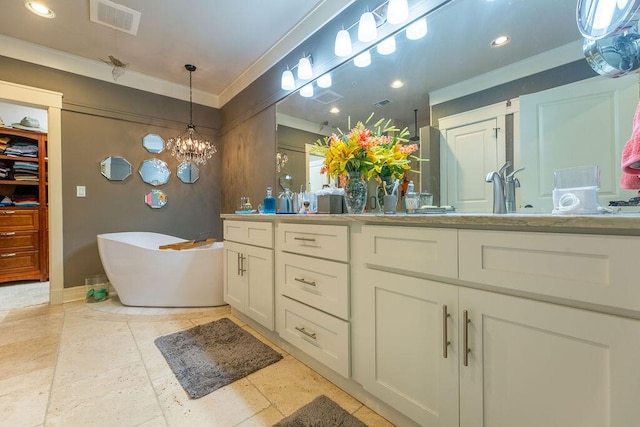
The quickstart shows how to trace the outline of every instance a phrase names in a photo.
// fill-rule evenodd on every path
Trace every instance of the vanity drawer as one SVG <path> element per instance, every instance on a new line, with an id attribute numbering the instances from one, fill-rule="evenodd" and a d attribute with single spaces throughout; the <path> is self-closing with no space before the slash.
<path id="1" fill-rule="evenodd" d="M 499 287 L 608 306 L 640 311 L 640 287 L 637 282 L 637 259 L 640 252 L 640 238 L 624 236 L 587 235 L 552 233 L 459 230 L 460 261 L 460 279 Z"/>
<path id="2" fill-rule="evenodd" d="M 278 225 L 277 231 L 278 241 L 278 247 L 281 251 L 285 251 L 295 253 L 339 261 L 348 262 L 349 247 L 348 242 L 348 226 L 304 224 L 294 224 L 284 223 Z"/>
<path id="3" fill-rule="evenodd" d="M 278 332 L 282 338 L 348 379 L 350 374 L 349 367 L 349 323 L 281 295 L 278 322 Z"/>
<path id="4" fill-rule="evenodd" d="M 226 220 L 225 219 L 223 228 L 224 238 L 226 240 L 257 246 L 268 248 L 273 248 L 273 223 L 269 222 L 243 221 Z"/>
<path id="5" fill-rule="evenodd" d="M 2 276 L 20 273 L 39 272 L 39 260 L 38 251 L 22 251 L 8 252 L 4 251 L 0 253 L 0 271 Z"/>
<path id="6" fill-rule="evenodd" d="M 342 263 L 287 253 L 279 253 L 277 258 L 276 275 L 280 293 L 289 297 L 346 320 L 349 320 L 349 266 Z"/>
<path id="7" fill-rule="evenodd" d="M 458 278 L 458 231 L 454 229 L 446 229 L 415 227 L 384 226 L 364 225 L 362 229 L 362 237 L 364 254 L 363 259 L 366 264 L 402 270 L 410 272 L 428 274 L 453 278 Z"/>
<path id="8" fill-rule="evenodd" d="M 36 230 L 39 228 L 38 217 L 38 210 L 12 209 L 0 209 L 0 231 L 32 230 Z"/>
<path id="9" fill-rule="evenodd" d="M 38 250 L 39 240 L 38 232 L 34 230 L 30 231 L 0 231 L 0 252 Z"/>

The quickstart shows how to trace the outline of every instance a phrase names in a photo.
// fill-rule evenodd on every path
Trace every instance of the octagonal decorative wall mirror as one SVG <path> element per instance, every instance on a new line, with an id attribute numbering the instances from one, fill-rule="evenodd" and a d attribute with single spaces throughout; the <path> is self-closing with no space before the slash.
<path id="1" fill-rule="evenodd" d="M 156 134 L 149 133 L 143 137 L 143 146 L 148 152 L 156 154 L 162 152 L 165 147 L 165 142 L 163 138 Z"/>
<path id="2" fill-rule="evenodd" d="M 191 162 L 185 161 L 180 164 L 177 169 L 177 175 L 180 180 L 184 183 L 190 184 L 194 183 L 198 180 L 199 176 L 199 169 L 195 164 Z"/>
<path id="3" fill-rule="evenodd" d="M 143 161 L 139 169 L 139 173 L 143 181 L 154 186 L 165 185 L 168 181 L 171 173 L 166 162 L 154 158 Z"/>
<path id="4" fill-rule="evenodd" d="M 132 174 L 132 167 L 130 163 L 124 158 L 119 156 L 110 156 L 103 160 L 100 164 L 100 168 L 101 174 L 109 180 L 114 181 L 123 181 Z"/>
<path id="5" fill-rule="evenodd" d="M 167 197 L 165 193 L 161 190 L 157 189 L 151 189 L 145 196 L 145 204 L 154 209 L 158 209 L 164 207 L 167 202 Z"/>

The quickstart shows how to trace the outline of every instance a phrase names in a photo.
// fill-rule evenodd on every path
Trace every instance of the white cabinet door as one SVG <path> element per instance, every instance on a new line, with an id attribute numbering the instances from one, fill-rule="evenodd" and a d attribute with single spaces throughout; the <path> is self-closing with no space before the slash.
<path id="1" fill-rule="evenodd" d="M 245 314 L 247 315 L 270 330 L 274 330 L 274 269 L 273 250 L 250 246 L 245 246 L 243 250 L 245 258 L 244 265 L 244 273 L 247 283 L 247 296 L 245 310 Z"/>
<path id="2" fill-rule="evenodd" d="M 365 348 L 358 352 L 360 360 L 355 361 L 363 371 L 362 382 L 365 389 L 412 419 L 421 425 L 450 427 L 458 425 L 459 419 L 458 391 L 457 310 L 458 290 L 455 286 L 368 269 L 363 269 L 362 291 L 359 312 L 360 331 L 365 335 L 361 341 Z M 445 347 L 444 338 L 452 344 Z M 450 316 L 444 317 L 445 306 Z"/>
<path id="3" fill-rule="evenodd" d="M 246 282 L 241 274 L 241 257 L 244 246 L 233 242 L 224 241 L 224 257 L 225 261 L 224 278 L 224 301 L 228 304 L 237 309 L 243 311 L 245 302 L 247 298 L 247 286 Z"/>
<path id="4" fill-rule="evenodd" d="M 640 370 L 637 363 L 637 356 L 640 352 L 640 322 L 603 314 L 461 287 L 459 304 L 461 329 L 460 338 L 460 426 L 577 427 L 629 426 L 637 425 L 640 417 Z M 464 366 L 462 355 L 464 351 L 463 311 L 469 314 L 468 333 L 468 366 Z"/>

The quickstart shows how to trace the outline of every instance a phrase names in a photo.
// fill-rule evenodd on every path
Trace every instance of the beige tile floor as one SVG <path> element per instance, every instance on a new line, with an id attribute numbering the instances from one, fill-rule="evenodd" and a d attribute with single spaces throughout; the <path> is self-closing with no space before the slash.
<path id="1" fill-rule="evenodd" d="M 140 309 L 120 306 L 115 299 L 96 304 L 74 303 L 57 306 L 43 305 L 4 311 L 0 311 L 0 426 L 188 426 L 270 426 L 323 393 L 370 426 L 393 426 L 383 418 L 263 337 L 230 313 L 228 307 L 209 309 Z M 284 355 L 282 360 L 197 400 L 189 399 L 152 341 L 157 337 L 215 320 L 227 316 Z"/>

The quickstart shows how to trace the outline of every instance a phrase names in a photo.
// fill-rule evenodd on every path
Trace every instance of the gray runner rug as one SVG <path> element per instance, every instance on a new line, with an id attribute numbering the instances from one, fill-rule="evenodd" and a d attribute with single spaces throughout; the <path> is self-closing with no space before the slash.
<path id="1" fill-rule="evenodd" d="M 192 399 L 197 399 L 269 365 L 282 359 L 282 355 L 263 343 L 227 318 L 219 320 L 158 338 L 154 341 L 166 360 L 182 386 Z"/>
<path id="2" fill-rule="evenodd" d="M 356 418 L 326 396 L 321 395 L 289 416 L 277 423 L 272 427 L 366 427 L 366 424 Z"/>

